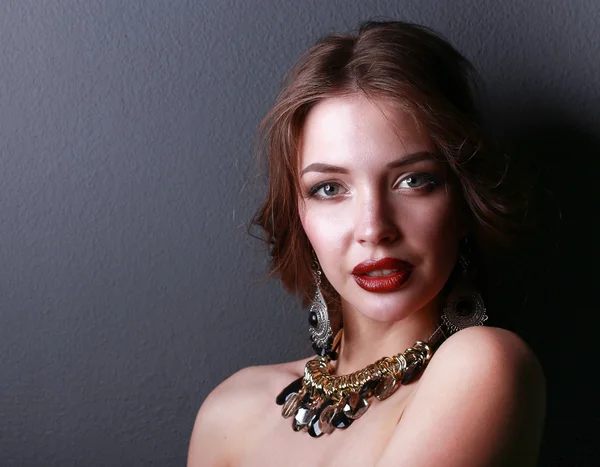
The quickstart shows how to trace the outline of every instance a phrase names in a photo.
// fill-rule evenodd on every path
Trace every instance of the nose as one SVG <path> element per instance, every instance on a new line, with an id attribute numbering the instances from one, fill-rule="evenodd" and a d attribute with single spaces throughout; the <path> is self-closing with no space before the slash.
<path id="1" fill-rule="evenodd" d="M 355 240 L 361 244 L 369 244 L 376 245 L 382 243 L 394 243 L 400 236 L 400 231 L 395 218 L 393 207 L 385 196 L 378 194 L 373 194 L 359 201 L 356 214 L 354 234 Z"/>

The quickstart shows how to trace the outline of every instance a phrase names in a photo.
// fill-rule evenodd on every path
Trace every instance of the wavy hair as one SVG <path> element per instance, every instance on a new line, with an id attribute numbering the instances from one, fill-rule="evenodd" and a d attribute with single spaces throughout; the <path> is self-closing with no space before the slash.
<path id="1" fill-rule="evenodd" d="M 300 222 L 298 201 L 300 192 L 298 171 L 299 139 L 307 115 L 317 103 L 329 97 L 361 93 L 372 99 L 384 99 L 411 115 L 436 146 L 439 159 L 448 166 L 461 189 L 462 197 L 470 219 L 470 247 L 479 270 L 479 286 L 483 288 L 499 252 L 514 244 L 523 224 L 527 209 L 527 195 L 515 180 L 510 179 L 509 159 L 497 150 L 492 138 L 485 130 L 479 107 L 479 78 L 472 64 L 448 42 L 428 27 L 402 22 L 370 22 L 362 23 L 356 34 L 331 34 L 322 38 L 299 58 L 286 75 L 274 104 L 260 125 L 259 154 L 268 165 L 268 192 L 251 224 L 262 228 L 264 241 L 270 245 L 270 274 L 279 278 L 287 290 L 299 296 L 305 306 L 314 292 L 314 282 L 311 272 L 312 248 Z M 322 290 L 330 307 L 339 307 L 339 297 L 325 278 Z"/>

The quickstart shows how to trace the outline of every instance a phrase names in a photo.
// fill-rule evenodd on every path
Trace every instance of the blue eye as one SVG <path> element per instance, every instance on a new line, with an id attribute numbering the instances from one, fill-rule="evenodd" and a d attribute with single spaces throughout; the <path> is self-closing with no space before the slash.
<path id="1" fill-rule="evenodd" d="M 340 185 L 335 183 L 329 182 L 318 184 L 311 189 L 309 194 L 311 197 L 314 196 L 318 198 L 329 198 L 334 197 L 340 194 L 341 189 Z"/>
<path id="2" fill-rule="evenodd" d="M 437 184 L 434 178 L 430 174 L 418 173 L 416 174 L 412 174 L 402 179 L 398 185 L 398 188 L 407 189 L 421 189 L 426 187 L 430 188 L 434 188 Z"/>
<path id="3" fill-rule="evenodd" d="M 328 183 L 322 186 L 316 191 L 320 194 L 326 197 L 330 197 L 339 194 L 340 189 L 339 185 L 331 184 L 332 183 Z"/>

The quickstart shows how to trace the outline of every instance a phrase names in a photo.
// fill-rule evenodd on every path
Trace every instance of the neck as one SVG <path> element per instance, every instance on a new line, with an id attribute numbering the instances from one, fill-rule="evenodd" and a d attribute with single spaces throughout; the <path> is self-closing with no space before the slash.
<path id="1" fill-rule="evenodd" d="M 392 323 L 375 321 L 348 306 L 344 302 L 343 311 L 343 331 L 336 371 L 337 375 L 348 374 L 363 368 L 381 358 L 385 356 L 390 357 L 403 351 L 414 344 L 417 340 L 426 341 L 439 325 L 440 304 L 438 298 L 434 300 L 422 308 L 400 320 Z"/>

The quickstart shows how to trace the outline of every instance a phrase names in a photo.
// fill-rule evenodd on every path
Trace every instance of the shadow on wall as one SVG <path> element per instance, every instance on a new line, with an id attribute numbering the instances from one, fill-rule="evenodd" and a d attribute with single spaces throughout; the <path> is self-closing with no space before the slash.
<path id="1" fill-rule="evenodd" d="M 522 270 L 513 276 L 520 303 L 511 319 L 512 325 L 531 345 L 542 363 L 546 374 L 548 395 L 547 418 L 539 466 L 600 466 L 600 452 L 596 446 L 600 435 L 600 411 L 596 402 L 597 389 L 594 385 L 600 335 L 600 316 L 597 299 L 593 301 L 593 293 L 598 290 L 597 256 L 598 228 L 598 175 L 600 171 L 600 131 L 566 116 L 563 110 L 546 108 L 524 113 L 516 122 L 513 117 L 506 133 L 517 152 L 533 159 L 537 174 L 538 191 L 536 211 L 540 213 L 540 233 L 522 259 Z"/>

